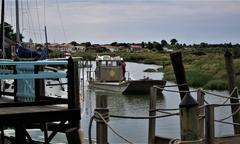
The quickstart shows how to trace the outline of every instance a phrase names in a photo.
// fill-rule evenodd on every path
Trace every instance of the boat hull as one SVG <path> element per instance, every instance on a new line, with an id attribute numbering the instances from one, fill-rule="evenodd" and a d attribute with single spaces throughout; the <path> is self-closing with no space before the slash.
<path id="1" fill-rule="evenodd" d="M 128 86 L 125 90 L 126 91 L 121 92 L 124 94 L 150 94 L 150 88 L 155 85 L 156 85 L 163 88 L 164 86 L 165 88 L 166 82 L 167 81 L 161 80 L 136 80 L 132 81 L 129 81 L 129 85 Z M 163 91 L 161 90 L 157 91 L 159 92 Z"/>
<path id="2" fill-rule="evenodd" d="M 121 92 L 121 93 L 128 87 L 129 83 L 127 82 L 101 82 L 93 81 L 89 81 L 89 87 L 91 87 L 99 89 L 108 90 L 108 91 Z"/>
<path id="3" fill-rule="evenodd" d="M 154 86 L 155 85 L 162 87 L 164 87 L 166 83 L 166 81 L 162 80 L 130 80 L 132 81 L 118 82 L 105 82 L 89 81 L 89 86 L 95 88 L 106 90 L 110 91 L 119 92 L 125 95 L 132 94 L 150 94 L 150 87 Z"/>

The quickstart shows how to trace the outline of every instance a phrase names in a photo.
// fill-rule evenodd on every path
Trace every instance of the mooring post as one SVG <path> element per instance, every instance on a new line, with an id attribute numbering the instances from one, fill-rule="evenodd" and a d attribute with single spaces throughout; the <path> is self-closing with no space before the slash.
<path id="1" fill-rule="evenodd" d="M 80 100 L 79 95 L 80 97 L 79 90 L 79 81 L 78 68 L 78 64 L 76 60 L 71 57 L 68 60 L 68 69 L 67 73 L 68 83 L 68 108 L 71 109 L 79 108 L 80 110 Z M 75 121 L 74 128 L 75 126 L 79 127 L 79 121 L 77 121 L 76 123 Z"/>
<path id="2" fill-rule="evenodd" d="M 150 90 L 150 99 L 149 110 L 149 114 L 150 118 L 152 116 L 156 116 L 156 110 L 155 112 L 156 106 L 157 90 L 157 88 L 155 87 L 151 87 Z M 155 118 L 153 119 L 149 119 L 149 123 L 148 138 L 148 143 L 150 144 L 154 144 L 155 142 L 156 125 L 156 120 Z"/>
<path id="3" fill-rule="evenodd" d="M 214 122 L 214 106 L 212 105 L 206 105 L 205 110 L 205 144 L 213 144 L 214 142 L 215 133 Z"/>
<path id="4" fill-rule="evenodd" d="M 44 79 L 35 79 L 35 100 L 37 100 L 37 101 L 41 99 L 41 97 L 44 97 L 45 95 L 45 86 Z M 34 68 L 34 73 L 36 74 L 40 72 L 38 71 L 44 71 L 44 67 L 43 66 L 35 65 Z"/>
<path id="5" fill-rule="evenodd" d="M 199 127 L 198 110 L 198 104 L 194 98 L 189 94 L 191 93 L 187 93 L 184 97 L 179 106 L 180 108 L 180 117 L 181 135 L 181 141 L 195 141 L 199 140 Z"/>
<path id="6" fill-rule="evenodd" d="M 185 72 L 184 67 L 182 61 L 182 56 L 181 52 L 174 52 L 176 53 L 171 53 L 170 55 L 172 64 L 176 79 L 176 83 L 177 82 L 180 95 L 181 99 L 182 100 L 184 96 L 185 96 L 187 92 L 185 91 L 189 91 L 189 86 L 188 88 L 187 82 L 185 76 Z"/>
<path id="7" fill-rule="evenodd" d="M 232 93 L 231 97 L 238 98 L 238 93 L 236 88 L 235 90 L 236 84 L 235 71 L 233 61 L 233 57 L 231 52 L 227 49 L 226 50 L 224 55 L 225 59 L 225 64 L 228 77 L 228 87 L 229 93 Z M 238 107 L 240 106 L 234 105 L 232 106 L 231 107 L 232 113 L 237 113 L 232 116 L 234 124 L 235 123 L 236 123 L 240 124 L 240 112 L 238 112 L 236 111 L 240 108 Z M 234 125 L 234 130 L 235 134 L 240 134 L 240 126 L 238 125 Z M 230 103 L 233 104 L 235 104 L 239 103 L 239 100 L 235 99 L 230 99 Z"/>
<path id="8" fill-rule="evenodd" d="M 107 107 L 107 96 L 105 95 L 96 95 L 96 107 L 95 112 L 94 116 L 95 114 L 96 124 L 96 138 L 97 144 L 107 144 L 108 142 L 108 131 L 107 126 L 103 120 L 101 119 L 104 118 L 107 123 L 109 120 L 109 109 Z"/>
<path id="9" fill-rule="evenodd" d="M 199 119 L 199 134 L 200 138 L 204 138 L 204 117 L 203 119 L 204 113 L 204 108 L 202 107 L 200 106 L 204 106 L 204 99 L 205 93 L 200 89 L 198 89 L 197 94 L 197 101 L 199 105 L 199 107 L 201 107 L 198 111 Z"/>

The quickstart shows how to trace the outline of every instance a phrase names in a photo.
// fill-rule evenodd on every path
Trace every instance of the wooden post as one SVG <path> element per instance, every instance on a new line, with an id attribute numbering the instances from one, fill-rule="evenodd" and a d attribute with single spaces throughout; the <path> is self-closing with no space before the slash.
<path id="1" fill-rule="evenodd" d="M 156 111 L 152 111 L 156 109 L 156 104 L 157 92 L 157 88 L 155 87 L 151 87 L 150 90 L 150 101 L 149 112 L 149 116 L 156 116 Z M 148 143 L 150 144 L 154 144 L 155 142 L 156 125 L 156 119 L 149 119 L 149 123 L 148 138 Z"/>
<path id="2" fill-rule="evenodd" d="M 181 52 L 177 52 L 175 53 L 171 53 L 170 55 L 171 59 L 174 72 L 175 73 L 176 81 L 177 82 L 179 91 L 189 91 L 189 86 L 188 88 L 187 82 L 185 76 L 185 72 L 184 67 L 182 61 L 182 56 Z M 181 101 L 183 98 L 186 94 L 186 92 L 180 92 Z"/>
<path id="3" fill-rule="evenodd" d="M 45 84 L 44 79 L 35 79 L 35 97 L 36 101 L 40 100 L 42 96 L 43 98 L 45 95 Z M 44 71 L 44 70 L 43 66 L 35 65 L 34 69 L 34 73 L 36 74 L 40 72 L 38 71 Z"/>
<path id="4" fill-rule="evenodd" d="M 228 85 L 229 93 L 232 93 L 231 97 L 238 98 L 238 94 L 236 89 L 233 93 L 233 91 L 236 86 L 235 69 L 234 70 L 233 58 L 232 54 L 227 48 L 224 55 L 225 59 L 225 64 L 228 77 Z M 235 123 L 240 123 L 240 112 L 236 113 L 236 114 L 232 116 L 234 124 Z M 236 125 L 234 125 L 234 130 L 235 134 L 240 134 L 240 126 Z M 235 105 L 233 106 L 231 106 L 232 113 L 236 112 L 238 110 L 239 106 Z M 230 99 L 230 103 L 233 104 L 239 103 L 239 100 L 235 99 Z"/>
<path id="5" fill-rule="evenodd" d="M 198 112 L 197 114 L 198 108 L 198 104 L 195 100 L 190 94 L 191 93 L 187 93 L 184 97 L 179 106 L 180 108 L 180 117 L 181 135 L 181 141 L 192 141 L 199 140 L 199 127 Z"/>
<path id="6" fill-rule="evenodd" d="M 73 60 L 71 56 L 68 60 L 68 69 L 67 73 L 68 83 L 68 108 L 71 109 L 80 109 L 80 104 L 79 83 L 78 66 L 77 60 L 74 59 Z M 80 127 L 80 122 L 78 121 L 70 121 L 69 123 L 70 127 Z"/>
<path id="7" fill-rule="evenodd" d="M 16 144 L 26 144 L 26 139 L 25 130 L 23 125 L 19 123 L 17 123 L 15 127 L 15 132 Z"/>
<path id="8" fill-rule="evenodd" d="M 214 142 L 215 133 L 214 124 L 214 107 L 211 105 L 207 105 L 205 108 L 205 143 L 208 144 L 213 144 Z"/>
<path id="9" fill-rule="evenodd" d="M 199 134 L 200 138 L 204 138 L 204 120 L 203 116 L 204 114 L 204 108 L 201 108 L 200 110 L 199 108 L 198 115 L 200 119 L 199 120 Z M 197 93 L 197 101 L 199 105 L 199 107 L 202 106 L 204 106 L 204 97 L 205 93 L 199 89 Z"/>
<path id="10" fill-rule="evenodd" d="M 96 140 L 98 144 L 107 144 L 108 142 L 108 131 L 107 126 L 99 116 L 98 114 L 95 114 L 96 122 Z M 101 114 L 102 115 L 108 115 L 109 110 L 107 108 L 107 96 L 105 95 L 96 95 L 96 107 L 95 111 Z M 109 118 L 105 118 L 107 122 L 108 120 L 109 122 Z"/>
<path id="11" fill-rule="evenodd" d="M 83 144 L 83 137 L 81 137 L 81 135 L 79 131 L 79 129 L 75 128 L 71 128 L 69 129 L 66 131 L 65 131 L 67 139 L 69 144 Z"/>

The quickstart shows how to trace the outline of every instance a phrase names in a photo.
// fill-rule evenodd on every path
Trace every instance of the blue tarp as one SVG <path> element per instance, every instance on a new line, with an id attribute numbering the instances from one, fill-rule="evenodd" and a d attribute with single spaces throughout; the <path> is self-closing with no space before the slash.
<path id="1" fill-rule="evenodd" d="M 25 48 L 19 44 L 16 44 L 16 53 L 18 57 L 23 58 L 46 58 L 48 57 L 48 53 L 47 50 L 40 51 L 36 51 L 31 49 Z"/>

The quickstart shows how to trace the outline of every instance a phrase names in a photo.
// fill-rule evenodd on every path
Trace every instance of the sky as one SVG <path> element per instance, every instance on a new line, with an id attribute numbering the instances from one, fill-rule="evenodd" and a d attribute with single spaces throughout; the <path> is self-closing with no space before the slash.
<path id="1" fill-rule="evenodd" d="M 44 25 L 46 25 L 48 41 L 61 43 L 75 41 L 79 43 L 83 42 L 87 42 L 103 44 L 115 42 L 124 42 L 135 43 L 142 42 L 167 40 L 168 42 L 173 38 L 177 39 L 179 43 L 191 44 L 204 42 L 211 43 L 240 43 L 240 0 L 19 0 L 20 10 L 20 29 L 25 37 L 24 41 L 31 39 L 36 42 L 45 42 L 44 31 Z M 5 12 L 6 11 L 5 17 L 7 22 L 15 26 L 15 0 L 6 0 Z"/>

